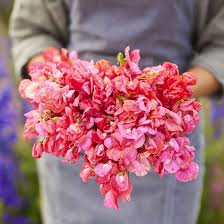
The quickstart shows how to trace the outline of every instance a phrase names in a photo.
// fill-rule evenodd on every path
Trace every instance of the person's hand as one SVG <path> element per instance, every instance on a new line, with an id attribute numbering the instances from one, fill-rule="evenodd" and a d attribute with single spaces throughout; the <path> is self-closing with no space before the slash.
<path id="1" fill-rule="evenodd" d="M 222 87 L 220 83 L 211 72 L 204 68 L 199 66 L 196 66 L 191 68 L 187 71 L 194 73 L 196 77 L 197 81 L 196 85 L 192 86 L 193 94 L 194 97 L 197 98 L 212 96 L 213 95 L 220 91 Z"/>
<path id="2" fill-rule="evenodd" d="M 44 59 L 41 53 L 39 54 L 38 54 L 34 56 L 30 59 L 28 61 L 24 67 L 23 68 L 22 77 L 26 79 L 30 79 L 29 74 L 28 76 L 29 71 L 28 70 L 30 69 L 28 69 L 31 64 L 35 62 L 43 62 L 44 60 Z"/>
<path id="3" fill-rule="evenodd" d="M 43 56 L 41 55 L 43 54 L 38 54 L 36 55 L 29 60 L 27 64 L 27 67 L 28 69 L 29 65 L 35 62 L 43 62 L 44 60 Z"/>

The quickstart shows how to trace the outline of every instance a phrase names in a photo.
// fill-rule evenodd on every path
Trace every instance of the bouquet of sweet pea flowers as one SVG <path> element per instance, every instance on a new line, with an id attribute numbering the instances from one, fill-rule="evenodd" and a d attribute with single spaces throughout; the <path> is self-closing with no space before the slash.
<path id="1" fill-rule="evenodd" d="M 195 84 L 196 80 L 191 73 L 179 74 L 178 67 L 174 64 L 166 62 L 162 65 L 151 67 L 147 67 L 141 70 L 138 64 L 140 60 L 140 54 L 139 50 L 132 51 L 127 47 L 124 55 L 120 52 L 117 57 L 118 65 L 112 65 L 107 61 L 102 59 L 96 62 L 80 60 L 75 51 L 70 53 L 65 49 L 59 50 L 52 48 L 47 49 L 43 54 L 45 61 L 41 63 L 35 63 L 29 66 L 29 73 L 31 80 L 26 79 L 21 82 L 19 89 L 21 96 L 31 103 L 34 109 L 26 114 L 24 137 L 28 139 L 37 139 L 32 150 L 33 157 L 40 158 L 44 152 L 61 158 L 68 163 L 76 164 L 79 159 L 83 159 L 80 176 L 85 183 L 93 177 L 99 186 L 101 193 L 104 198 L 104 205 L 108 208 L 119 208 L 118 199 L 129 202 L 132 190 L 131 173 L 140 176 L 145 176 L 152 170 L 160 176 L 167 174 L 174 174 L 177 179 L 184 182 L 196 179 L 200 168 L 194 161 L 194 147 L 190 145 L 189 139 L 183 136 L 191 133 L 199 122 L 199 111 L 202 105 L 192 98 L 192 92 L 190 86 Z"/>

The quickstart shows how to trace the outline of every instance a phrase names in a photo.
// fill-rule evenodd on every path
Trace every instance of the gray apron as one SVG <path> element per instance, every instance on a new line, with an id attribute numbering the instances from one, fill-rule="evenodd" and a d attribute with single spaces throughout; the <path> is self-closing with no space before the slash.
<path id="1" fill-rule="evenodd" d="M 76 167 L 68 165 L 49 155 L 44 155 L 42 159 L 38 161 L 38 167 L 41 187 L 43 219 L 45 224 L 169 224 L 195 224 L 199 210 L 203 171 L 203 138 L 201 132 L 201 127 L 198 127 L 190 137 L 191 142 L 196 148 L 196 161 L 201 165 L 200 176 L 197 180 L 187 183 L 178 182 L 173 175 L 167 175 L 161 178 L 152 172 L 143 178 L 132 176 L 133 190 L 131 203 L 122 204 L 121 209 L 117 211 L 104 208 L 103 199 L 100 194 L 98 186 L 92 181 L 86 184 L 82 182 L 79 176 L 80 164 Z M 81 0 L 66 0 L 70 13 L 70 39 L 68 48 L 77 50 L 82 59 L 96 59 L 105 58 L 115 64 L 114 56 L 128 45 L 133 49 L 137 48 L 141 49 L 142 59 L 141 66 L 155 65 L 167 60 L 178 64 L 181 71 L 185 71 L 188 67 L 193 54 L 192 45 L 192 36 L 194 31 L 195 5 L 195 0 Z"/>

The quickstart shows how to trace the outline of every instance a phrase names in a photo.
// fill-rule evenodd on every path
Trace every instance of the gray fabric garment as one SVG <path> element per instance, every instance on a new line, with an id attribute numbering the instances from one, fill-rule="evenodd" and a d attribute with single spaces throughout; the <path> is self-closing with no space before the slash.
<path id="1" fill-rule="evenodd" d="M 38 161 L 38 168 L 41 186 L 42 200 L 42 211 L 44 224 L 196 224 L 196 221 L 200 205 L 199 201 L 202 187 L 203 165 L 203 140 L 199 128 L 190 138 L 191 142 L 196 148 L 196 160 L 200 166 L 200 177 L 195 181 L 187 183 L 183 183 L 176 181 L 175 177 L 171 175 L 167 175 L 161 178 L 153 172 L 142 178 L 132 176 L 131 178 L 134 187 L 131 202 L 122 205 L 120 210 L 116 211 L 104 208 L 103 203 L 103 199 L 100 194 L 98 186 L 93 182 L 83 183 L 79 176 L 80 167 L 69 166 L 63 163 L 52 156 L 46 155 Z"/>
<path id="2" fill-rule="evenodd" d="M 71 0 L 67 0 L 67 4 L 70 9 L 69 43 L 68 45 L 70 50 L 74 49 L 79 52 L 80 57 L 88 60 L 105 58 L 116 64 L 116 54 L 128 45 L 133 49 L 139 48 L 142 56 L 141 63 L 142 66 L 156 65 L 168 61 L 176 63 L 182 72 L 187 70 L 192 59 L 193 53 L 192 41 L 195 19 L 196 7 L 196 0 L 183 1 L 175 0 L 169 1 L 159 0 L 155 1 L 145 0 L 134 1 L 126 0 L 115 0 L 99 1 L 79 0 L 75 1 Z"/>

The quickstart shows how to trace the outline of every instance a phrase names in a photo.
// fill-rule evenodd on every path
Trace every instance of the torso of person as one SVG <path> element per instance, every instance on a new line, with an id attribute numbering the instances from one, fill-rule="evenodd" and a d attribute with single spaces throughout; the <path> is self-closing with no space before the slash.
<path id="1" fill-rule="evenodd" d="M 96 61 L 102 58 L 109 60 L 112 63 L 116 63 L 116 55 L 119 51 L 123 51 L 128 44 L 133 49 L 139 48 L 141 51 L 142 60 L 140 64 L 141 67 L 156 65 L 160 64 L 166 61 L 174 62 L 178 65 L 181 72 L 186 71 L 189 65 L 193 55 L 193 46 L 192 42 L 194 32 L 196 0 L 65 0 L 70 12 L 70 23 L 69 27 L 70 33 L 68 49 L 73 50 L 77 50 L 81 59 L 92 60 Z"/>

